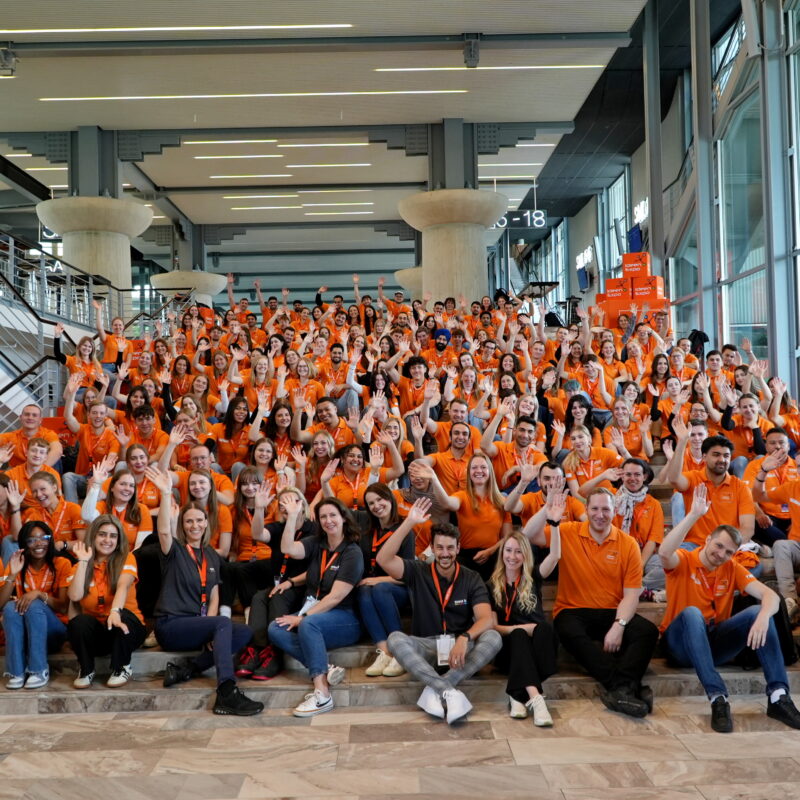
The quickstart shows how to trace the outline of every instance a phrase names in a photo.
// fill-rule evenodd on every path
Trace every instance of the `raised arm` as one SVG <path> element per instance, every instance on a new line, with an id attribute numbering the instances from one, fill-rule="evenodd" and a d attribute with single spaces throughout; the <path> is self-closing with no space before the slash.
<path id="1" fill-rule="evenodd" d="M 377 553 L 377 563 L 388 575 L 396 580 L 401 580 L 404 573 L 404 561 L 398 554 L 403 541 L 415 526 L 423 524 L 430 518 L 429 512 L 432 504 L 431 500 L 424 498 L 418 498 L 410 509 L 405 519 Z"/>
<path id="2" fill-rule="evenodd" d="M 297 529 L 297 523 L 302 513 L 302 507 L 299 498 L 293 493 L 288 493 L 283 496 L 282 501 L 284 505 L 286 519 L 281 539 L 281 552 L 293 559 L 301 559 L 305 558 L 305 549 L 301 541 L 295 541 L 295 532 Z"/>
<path id="3" fill-rule="evenodd" d="M 92 305 L 95 310 L 95 326 L 101 342 L 105 343 L 108 335 L 104 329 L 102 317 L 102 312 L 103 304 L 95 300 L 92 300 Z"/>
<path id="4" fill-rule="evenodd" d="M 694 525 L 707 513 L 711 506 L 707 496 L 707 490 L 705 484 L 699 484 L 694 491 L 692 505 L 688 513 L 664 538 L 659 548 L 659 558 L 665 570 L 671 570 L 678 566 L 679 561 L 676 552 Z"/>
<path id="5" fill-rule="evenodd" d="M 683 492 L 687 491 L 690 485 L 688 479 L 682 474 L 682 470 L 686 448 L 689 442 L 690 432 L 679 415 L 673 419 L 672 427 L 677 441 L 673 456 L 668 465 L 665 478 L 666 477 L 669 483 L 679 492 Z"/>
<path id="6" fill-rule="evenodd" d="M 168 554 L 173 543 L 172 520 L 172 508 L 173 504 L 172 485 L 172 480 L 169 473 L 154 466 L 146 467 L 145 476 L 158 488 L 160 495 L 160 502 L 157 520 L 157 531 L 161 550 L 164 555 Z"/>

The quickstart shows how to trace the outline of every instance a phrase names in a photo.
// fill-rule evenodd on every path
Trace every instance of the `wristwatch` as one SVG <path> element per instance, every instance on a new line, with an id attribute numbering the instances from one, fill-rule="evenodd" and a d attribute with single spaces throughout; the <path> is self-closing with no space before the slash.
<path id="1" fill-rule="evenodd" d="M 561 520 L 556 520 L 546 519 L 547 525 L 557 527 L 561 525 L 560 524 Z"/>
<path id="2" fill-rule="evenodd" d="M 624 628 L 628 623 L 628 621 L 623 618 L 618 618 L 614 621 L 617 623 L 622 627 Z"/>
<path id="3" fill-rule="evenodd" d="M 466 637 L 468 641 L 469 642 L 473 641 L 469 632 L 466 631 L 460 634 L 459 633 L 459 637 Z"/>

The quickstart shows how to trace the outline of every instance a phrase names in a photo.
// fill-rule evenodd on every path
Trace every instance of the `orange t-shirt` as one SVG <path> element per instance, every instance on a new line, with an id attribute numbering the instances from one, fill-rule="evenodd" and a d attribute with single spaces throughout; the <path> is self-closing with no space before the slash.
<path id="1" fill-rule="evenodd" d="M 103 622 L 107 619 L 114 602 L 114 593 L 110 585 L 106 561 L 94 564 L 93 574 L 88 593 L 79 602 L 81 612 L 90 615 Z M 144 624 L 144 619 L 138 607 L 136 596 L 136 584 L 138 580 L 138 573 L 135 557 L 129 552 L 120 575 L 120 580 L 123 575 L 132 575 L 134 579 L 127 592 L 123 607 L 131 612 Z M 72 582 L 80 565 L 75 564 L 68 579 L 68 583 Z"/>
<path id="2" fill-rule="evenodd" d="M 791 523 L 788 534 L 789 539 L 795 541 L 800 541 L 800 480 L 793 480 L 782 484 L 773 489 L 769 489 L 767 494 L 769 503 L 780 504 L 782 510 L 786 507 Z M 774 473 L 770 471 L 769 475 L 772 476 Z"/>
<path id="3" fill-rule="evenodd" d="M 24 463 L 6 471 L 5 474 L 10 480 L 16 482 L 20 491 L 25 494 L 20 508 L 24 509 L 37 504 L 31 495 L 29 483 L 30 479 L 27 473 L 25 464 Z M 62 485 L 61 477 L 55 469 L 46 465 L 42 465 L 33 473 L 41 471 L 46 472 L 51 475 L 57 480 L 60 490 Z"/>
<path id="4" fill-rule="evenodd" d="M 70 374 L 78 374 L 82 375 L 81 387 L 89 388 L 94 386 L 95 382 L 99 379 L 102 369 L 97 367 L 93 361 L 87 363 L 79 360 L 76 356 L 66 356 L 66 365 Z"/>
<path id="5" fill-rule="evenodd" d="M 120 454 L 120 445 L 112 428 L 104 427 L 100 435 L 95 435 L 89 424 L 82 424 L 80 428 L 77 439 L 79 447 L 79 453 L 76 461 L 75 472 L 80 475 L 86 475 L 91 471 L 92 465 L 98 464 L 110 453 Z"/>
<path id="6" fill-rule="evenodd" d="M 567 472 L 566 480 L 576 479 L 580 486 L 596 477 L 609 468 L 620 466 L 623 460 L 618 454 L 606 448 L 600 447 L 592 447 L 589 458 L 585 461 L 581 460 L 575 470 Z M 597 484 L 596 488 L 604 488 L 614 491 L 612 484 L 607 479 Z"/>
<path id="7" fill-rule="evenodd" d="M 785 485 L 798 480 L 798 471 L 796 462 L 792 459 L 788 459 L 786 463 L 778 469 L 769 472 L 763 487 L 765 491 L 769 493 Z M 770 500 L 760 501 L 759 505 L 764 512 L 770 516 L 782 519 L 787 519 L 791 517 L 790 508 L 791 498 L 777 503 Z M 761 456 L 748 464 L 743 475 L 743 481 L 752 489 L 756 476 L 760 470 L 765 456 Z M 798 518 L 800 518 L 800 505 L 798 505 Z M 800 529 L 798 529 L 798 537 L 800 537 Z M 793 530 L 798 526 L 792 525 Z"/>
<path id="8" fill-rule="evenodd" d="M 141 483 L 137 484 L 137 501 L 148 509 L 148 516 L 150 516 L 149 510 L 159 508 L 160 504 L 160 493 L 157 487 L 147 478 L 143 478 Z M 107 478 L 102 485 L 102 491 L 107 497 L 110 489 L 111 478 Z"/>
<path id="9" fill-rule="evenodd" d="M 588 522 L 562 523 L 560 527 L 562 554 L 559 564 L 559 579 L 553 614 L 555 618 L 562 610 L 582 608 L 615 609 L 622 599 L 624 589 L 632 588 L 641 589 L 643 572 L 639 548 L 635 540 L 612 525 L 609 535 L 599 544 L 591 535 Z M 545 534 L 548 547 L 550 543 L 550 527 L 546 525 Z"/>
<path id="10" fill-rule="evenodd" d="M 709 534 L 720 525 L 727 524 L 740 528 L 740 515 L 753 515 L 755 510 L 751 492 L 747 484 L 734 476 L 726 475 L 720 486 L 715 486 L 706 476 L 705 469 L 682 474 L 689 482 L 689 487 L 683 494 L 685 509 L 691 509 L 694 490 L 701 482 L 705 484 L 711 506 L 710 510 L 696 522 L 687 535 L 686 542 L 702 545 Z"/>
<path id="11" fill-rule="evenodd" d="M 432 522 L 430 519 L 419 525 L 414 526 L 415 544 L 415 555 L 418 556 L 431 544 L 431 534 Z M 397 503 L 398 512 L 401 517 L 405 518 L 412 507 L 413 503 L 406 500 L 401 489 L 395 489 L 393 494 Z"/>
<path id="12" fill-rule="evenodd" d="M 420 406 L 421 406 L 424 400 L 425 381 L 418 387 L 415 386 L 410 378 L 401 377 L 398 383 L 399 395 L 399 405 L 401 416 L 405 416 Z"/>
<path id="13" fill-rule="evenodd" d="M 354 509 L 364 505 L 364 493 L 368 486 L 370 471 L 369 467 L 365 467 L 359 473 L 354 480 L 348 479 L 341 470 L 337 471 L 329 482 L 329 486 L 334 496 L 343 502 L 347 507 Z M 388 469 L 381 467 L 379 475 L 379 482 L 385 483 Z"/>
<path id="14" fill-rule="evenodd" d="M 665 570 L 666 577 L 667 605 L 659 629 L 662 634 L 677 615 L 691 605 L 700 610 L 707 621 L 721 622 L 730 618 L 735 590 L 744 595 L 747 585 L 756 579 L 747 569 L 732 558 L 714 570 L 707 570 L 700 559 L 700 548 L 690 551 L 679 549 L 675 551 L 680 563 L 672 570 Z"/>
<path id="15" fill-rule="evenodd" d="M 138 430 L 134 427 L 131 432 L 131 440 L 129 445 L 138 444 L 142 445 L 147 451 L 151 459 L 168 444 L 169 440 L 168 434 L 156 427 L 151 435 L 147 438 L 142 437 Z"/>
<path id="16" fill-rule="evenodd" d="M 72 570 L 72 563 L 67 559 L 56 555 L 53 561 L 55 571 L 44 564 L 37 570 L 30 565 L 24 572 L 25 578 L 23 585 L 23 573 L 18 574 L 15 578 L 15 594 L 18 599 L 26 593 L 32 591 L 44 592 L 52 597 L 57 597 L 60 589 L 65 588 L 68 584 L 68 578 Z M 4 572 L 4 582 L 11 579 L 10 565 L 7 565 Z M 66 624 L 68 616 L 64 613 L 56 613 L 60 620 Z"/>
<path id="17" fill-rule="evenodd" d="M 450 435 L 453 423 L 450 421 L 437 421 L 437 428 L 433 435 L 439 452 L 444 452 L 450 447 Z M 470 425 L 470 439 L 465 451 L 465 456 L 468 458 L 472 456 L 476 450 L 480 449 L 481 434 L 478 429 Z"/>
<path id="18" fill-rule="evenodd" d="M 642 435 L 638 426 L 632 422 L 627 429 L 621 430 L 625 447 L 632 457 L 641 459 L 647 461 L 649 460 L 644 453 Z M 605 428 L 602 435 L 603 444 L 607 450 L 612 447 L 611 432 L 613 424 Z"/>
<path id="19" fill-rule="evenodd" d="M 664 515 L 660 502 L 648 494 L 641 503 L 637 504 L 633 512 L 633 517 L 629 534 L 636 540 L 639 547 L 643 548 L 648 541 L 654 541 L 659 546 L 663 540 L 664 532 Z M 621 515 L 616 515 L 611 523 L 621 529 L 622 519 Z"/>
<path id="20" fill-rule="evenodd" d="M 305 401 L 315 408 L 320 398 L 325 397 L 325 390 L 322 384 L 318 380 L 310 379 L 305 385 L 301 385 L 298 378 L 290 377 L 285 382 L 285 387 L 291 399 L 294 398 L 295 390 L 300 390 Z"/>
<path id="21" fill-rule="evenodd" d="M 269 559 L 272 551 L 270 545 L 265 542 L 254 540 L 252 536 L 252 514 L 248 509 L 244 509 L 243 515 L 236 514 L 236 520 L 234 524 L 236 544 L 236 560 L 240 562 Z M 276 505 L 273 501 L 269 509 L 265 509 L 264 527 L 274 519 Z"/>
<path id="22" fill-rule="evenodd" d="M 522 508 L 519 514 L 523 527 L 544 505 L 546 500 L 541 490 L 537 492 L 530 492 L 523 494 L 520 500 L 522 504 Z M 561 518 L 562 522 L 577 522 L 586 514 L 586 509 L 585 505 L 575 498 L 568 494 L 566 501 L 565 510 Z"/>
<path id="23" fill-rule="evenodd" d="M 733 415 L 732 420 L 734 424 L 734 428 L 730 430 L 723 430 L 724 435 L 733 443 L 734 449 L 731 458 L 742 457 L 750 459 L 757 457 L 754 448 L 754 435 L 753 430 L 744 426 L 741 415 Z M 758 417 L 758 426 L 764 439 L 768 431 L 774 427 L 773 423 L 762 417 Z"/>
<path id="24" fill-rule="evenodd" d="M 68 502 L 61 497 L 55 510 L 51 513 L 38 504 L 26 509 L 22 514 L 22 523 L 34 520 L 44 522 L 52 529 L 55 542 L 76 540 L 76 531 L 88 527 L 82 518 L 81 507 L 74 503 Z"/>
<path id="25" fill-rule="evenodd" d="M 484 549 L 495 545 L 500 540 L 504 523 L 511 522 L 511 515 L 502 508 L 497 508 L 488 497 L 476 497 L 478 508 L 474 509 L 466 491 L 456 491 L 452 496 L 462 502 L 457 512 L 458 526 L 461 536 L 461 549 Z"/>
<path id="26" fill-rule="evenodd" d="M 447 494 L 452 495 L 457 491 L 466 489 L 466 475 L 469 458 L 466 454 L 456 460 L 450 449 L 442 452 L 432 453 L 426 457 L 432 462 L 432 467 Z"/>
<path id="27" fill-rule="evenodd" d="M 141 503 L 137 503 L 140 515 L 140 523 L 136 524 L 128 520 L 127 507 L 120 511 L 113 507 L 109 513 L 105 501 L 99 501 L 96 505 L 97 511 L 101 514 L 105 514 L 110 513 L 120 521 L 128 541 L 129 549 L 132 551 L 136 543 L 137 538 L 140 532 L 152 533 L 153 529 L 153 523 L 152 518 L 147 507 Z"/>
<path id="28" fill-rule="evenodd" d="M 42 426 L 29 438 L 25 436 L 21 428 L 10 432 L 0 434 L 0 446 L 4 446 L 9 445 L 13 446 L 13 452 L 9 463 L 9 467 L 15 467 L 25 463 L 27 456 L 27 451 L 30 438 L 42 438 L 51 444 L 59 442 L 58 434 L 54 431 Z"/>
<path id="29" fill-rule="evenodd" d="M 324 431 L 330 434 L 333 438 L 337 449 L 349 444 L 354 444 L 356 440 L 352 431 L 347 425 L 344 419 L 340 418 L 336 427 L 332 432 L 327 426 L 322 423 L 317 423 L 308 428 L 307 432 L 313 436 L 320 431 Z"/>
<path id="30" fill-rule="evenodd" d="M 217 511 L 217 523 L 211 533 L 210 546 L 215 549 L 219 547 L 221 536 L 224 533 L 232 533 L 233 529 L 232 515 L 230 511 L 229 507 L 219 504 Z"/>
<path id="31" fill-rule="evenodd" d="M 225 472 L 229 473 L 234 463 L 238 462 L 247 463 L 250 446 L 249 433 L 249 427 L 246 423 L 239 432 L 234 434 L 229 438 L 225 438 L 225 423 L 220 422 L 210 426 L 209 435 L 217 442 L 216 455 L 216 461 Z"/>
<path id="32" fill-rule="evenodd" d="M 232 482 L 229 477 L 221 473 L 211 470 L 210 474 L 217 493 L 222 492 L 227 492 L 234 493 L 234 487 Z M 184 470 L 182 471 L 177 471 L 178 481 L 177 487 L 180 495 L 182 505 L 187 503 L 189 499 L 188 490 L 188 480 L 192 470 Z"/>
<path id="33" fill-rule="evenodd" d="M 524 456 L 520 456 L 514 442 L 503 442 L 499 441 L 494 443 L 498 453 L 491 460 L 497 482 L 501 490 L 508 488 L 518 479 L 518 474 L 511 479 L 504 479 L 505 474 L 514 466 L 520 466 L 524 463 L 535 465 L 545 462 L 547 458 L 543 453 L 535 449 L 533 443 L 529 446 Z"/>
<path id="34" fill-rule="evenodd" d="M 119 337 L 111 334 L 107 334 L 103 347 L 103 352 L 102 361 L 105 363 L 116 363 L 120 351 L 123 355 L 123 362 L 129 359 L 133 354 L 133 344 L 124 336 Z"/>

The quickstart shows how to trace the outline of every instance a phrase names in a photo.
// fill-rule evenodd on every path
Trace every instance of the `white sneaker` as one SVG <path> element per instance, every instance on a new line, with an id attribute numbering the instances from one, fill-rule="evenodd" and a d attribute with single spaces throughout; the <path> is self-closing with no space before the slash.
<path id="1" fill-rule="evenodd" d="M 8 679 L 6 683 L 6 688 L 12 690 L 21 689 L 25 684 L 25 676 L 8 676 Z"/>
<path id="2" fill-rule="evenodd" d="M 427 713 L 437 718 L 444 719 L 445 712 L 441 697 L 438 694 L 432 687 L 426 686 L 423 690 L 416 704 Z"/>
<path id="3" fill-rule="evenodd" d="M 334 702 L 332 696 L 324 696 L 320 690 L 316 690 L 306 695 L 304 701 L 299 704 L 293 711 L 294 716 L 299 717 L 308 717 L 334 710 Z"/>
<path id="4" fill-rule="evenodd" d="M 327 679 L 329 686 L 335 686 L 339 684 L 344 680 L 346 673 L 345 669 L 343 667 L 330 664 L 328 666 Z"/>
<path id="5" fill-rule="evenodd" d="M 553 720 L 548 710 L 543 695 L 537 695 L 529 700 L 525 705 L 530 711 L 533 718 L 534 725 L 538 727 L 553 727 Z"/>
<path id="6" fill-rule="evenodd" d="M 406 670 L 393 656 L 387 665 L 384 669 L 382 674 L 386 677 L 396 677 L 405 674 Z"/>
<path id="7" fill-rule="evenodd" d="M 47 685 L 49 681 L 49 670 L 45 670 L 42 672 L 29 674 L 25 682 L 24 689 L 36 689 L 41 688 Z"/>
<path id="8" fill-rule="evenodd" d="M 464 694 L 460 690 L 454 689 L 448 689 L 443 694 L 443 700 L 447 709 L 447 720 L 448 724 L 452 724 L 463 719 L 472 709 L 472 705 Z"/>
<path id="9" fill-rule="evenodd" d="M 785 603 L 789 619 L 791 621 L 797 616 L 800 609 L 798 605 L 798 601 L 793 597 L 785 597 Z"/>
<path id="10" fill-rule="evenodd" d="M 95 672 L 93 671 L 84 676 L 80 672 L 73 682 L 73 687 L 77 689 L 85 689 L 90 687 L 93 681 L 95 676 Z"/>
<path id="11" fill-rule="evenodd" d="M 129 681 L 132 676 L 132 667 L 130 663 L 120 669 L 115 671 L 109 678 L 106 685 L 111 688 L 116 688 L 124 685 Z"/>
<path id="12" fill-rule="evenodd" d="M 528 716 L 527 705 L 516 700 L 511 696 L 507 695 L 509 703 L 509 716 L 513 719 L 524 719 Z"/>
<path id="13" fill-rule="evenodd" d="M 371 677 L 376 677 L 384 675 L 384 670 L 393 658 L 385 651 L 378 649 L 377 652 L 377 656 L 372 664 L 365 671 L 366 676 Z"/>
<path id="14" fill-rule="evenodd" d="M 655 590 L 653 594 L 653 602 L 660 603 L 666 603 L 667 598 L 667 594 L 665 588 L 660 590 Z"/>

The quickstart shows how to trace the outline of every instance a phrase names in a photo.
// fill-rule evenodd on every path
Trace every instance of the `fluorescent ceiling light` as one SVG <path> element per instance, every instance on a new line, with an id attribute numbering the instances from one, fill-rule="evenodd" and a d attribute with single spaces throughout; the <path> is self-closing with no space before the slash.
<path id="1" fill-rule="evenodd" d="M 361 96 L 461 94 L 468 93 L 468 89 L 445 89 L 439 90 L 341 91 L 335 92 L 301 92 L 255 93 L 206 94 L 188 95 L 147 95 L 125 96 L 85 96 L 63 97 L 42 97 L 38 99 L 42 102 L 73 102 L 135 100 L 180 100 L 227 99 L 278 98 L 309 97 L 338 97 Z"/>
<path id="2" fill-rule="evenodd" d="M 356 147 L 369 146 L 370 143 L 364 142 L 353 142 L 351 143 L 309 143 L 287 144 L 278 144 L 278 148 L 299 148 L 322 147 Z"/>
<path id="3" fill-rule="evenodd" d="M 372 189 L 330 189 L 326 190 L 298 190 L 298 194 L 316 194 L 323 193 L 321 194 L 334 193 L 359 193 L 372 192 Z"/>
<path id="4" fill-rule="evenodd" d="M 273 158 L 280 158 L 285 157 L 281 154 L 269 154 L 247 155 L 233 154 L 231 155 L 219 155 L 193 156 L 195 160 L 230 159 L 250 159 Z"/>
<path id="5" fill-rule="evenodd" d="M 295 192 L 290 194 L 264 194 L 242 195 L 229 195 L 223 196 L 223 199 L 282 199 L 299 197 Z"/>
<path id="6" fill-rule="evenodd" d="M 65 167 L 55 166 L 51 166 L 49 167 L 39 167 L 25 168 L 25 171 L 67 171 L 69 167 L 63 166 Z"/>
<path id="7" fill-rule="evenodd" d="M 8 153 L 3 156 L 9 158 L 27 158 L 32 157 L 32 154 L 26 153 Z"/>
<path id="8" fill-rule="evenodd" d="M 414 67 L 376 68 L 372 71 L 381 72 L 422 72 L 445 71 L 468 71 L 473 72 L 477 70 L 488 71 L 523 71 L 546 70 L 559 70 L 604 69 L 605 65 L 594 64 L 584 65 L 572 64 L 574 65 L 535 65 L 513 66 L 480 66 L 476 67 L 456 66 Z"/>
<path id="9" fill-rule="evenodd" d="M 240 139 L 236 140 L 224 139 L 222 140 L 191 140 L 182 142 L 182 144 L 187 145 L 223 144 L 239 144 L 262 143 L 274 143 L 278 141 L 277 139 Z"/>
<path id="10" fill-rule="evenodd" d="M 516 179 L 529 179 L 533 180 L 536 176 L 529 174 L 525 175 L 483 175 L 479 176 L 479 181 L 488 181 L 492 180 L 502 182 L 503 180 Z"/>
<path id="11" fill-rule="evenodd" d="M 59 184 L 57 185 L 49 185 L 49 188 L 54 189 L 65 189 L 69 188 L 67 184 Z"/>
<path id="12" fill-rule="evenodd" d="M 341 202 L 339 203 L 304 203 L 302 207 L 321 207 L 344 206 L 373 206 L 375 202 Z"/>
<path id="13" fill-rule="evenodd" d="M 341 212 L 304 212 L 304 216 L 341 215 L 371 215 L 375 213 L 372 211 L 343 211 Z"/>
<path id="14" fill-rule="evenodd" d="M 290 25 L 241 25 L 219 26 L 151 26 L 72 28 L 6 29 L 0 30 L 0 35 L 37 34 L 72 34 L 93 33 L 160 32 L 188 32 L 282 30 L 331 29 L 353 28 L 352 24 L 292 24 Z"/>
<path id="15" fill-rule="evenodd" d="M 155 215 L 154 214 L 153 219 L 165 219 L 166 217 L 162 215 Z"/>
<path id="16" fill-rule="evenodd" d="M 2 75 L 1 77 L 0 75 L 0 80 L 14 79 L 17 77 L 14 75 Z"/>
<path id="17" fill-rule="evenodd" d="M 292 177 L 292 175 L 287 173 L 282 174 L 256 174 L 234 175 L 214 175 L 208 176 L 212 179 L 236 179 L 259 178 L 279 178 Z"/>
<path id="18" fill-rule="evenodd" d="M 288 205 L 286 206 L 266 206 L 244 207 L 231 207 L 231 210 L 272 210 L 295 209 L 299 209 L 304 206 L 298 205 Z"/>
<path id="19" fill-rule="evenodd" d="M 542 162 L 520 162 L 516 163 L 479 163 L 478 166 L 481 167 L 510 167 L 533 166 L 542 166 Z"/>
<path id="20" fill-rule="evenodd" d="M 285 168 L 327 168 L 350 167 L 369 167 L 373 165 L 370 163 L 323 163 L 319 164 L 287 164 Z"/>

